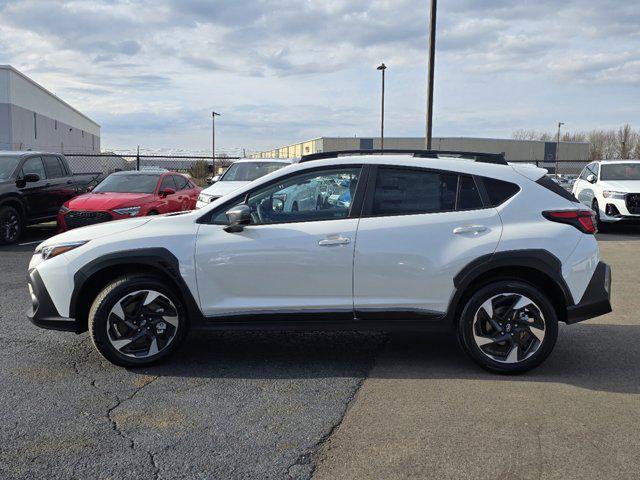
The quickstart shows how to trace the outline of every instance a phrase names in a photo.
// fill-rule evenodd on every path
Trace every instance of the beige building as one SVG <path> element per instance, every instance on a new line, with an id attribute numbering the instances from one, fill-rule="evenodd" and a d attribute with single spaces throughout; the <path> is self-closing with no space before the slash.
<path id="1" fill-rule="evenodd" d="M 504 153 L 507 160 L 512 161 L 538 161 L 553 162 L 556 158 L 557 142 L 520 140 L 459 137 L 433 138 L 433 149 L 438 150 L 464 151 L 490 153 Z M 253 154 L 251 158 L 295 158 L 314 153 L 347 150 L 371 150 L 380 148 L 380 138 L 348 137 L 321 137 Z M 590 144 L 585 142 L 560 142 L 559 160 L 574 161 L 588 161 Z M 425 142 L 424 138 L 416 137 L 390 137 L 384 139 L 385 149 L 402 149 L 417 150 L 424 149 Z"/>

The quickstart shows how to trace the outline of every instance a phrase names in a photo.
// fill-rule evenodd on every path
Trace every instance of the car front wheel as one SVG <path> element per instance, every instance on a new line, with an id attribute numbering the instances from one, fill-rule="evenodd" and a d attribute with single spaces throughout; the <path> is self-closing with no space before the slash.
<path id="1" fill-rule="evenodd" d="M 108 360 L 114 364 L 127 367 L 146 366 L 153 364 L 170 355 L 180 344 L 185 337 L 188 325 L 186 312 L 178 295 L 163 282 L 154 277 L 144 276 L 126 276 L 115 280 L 108 284 L 95 299 L 90 310 L 88 320 L 89 334 L 96 349 Z"/>
<path id="2" fill-rule="evenodd" d="M 23 230 L 23 222 L 19 212 L 11 206 L 5 206 L 0 208 L 0 244 L 11 244 L 17 242 L 21 235 Z"/>
<path id="3" fill-rule="evenodd" d="M 508 373 L 518 373 L 527 371 L 539 365 L 549 356 L 555 345 L 558 333 L 558 323 L 555 309 L 545 294 L 528 283 L 513 281 L 499 281 L 488 285 L 475 292 L 466 303 L 458 324 L 458 337 L 461 345 L 467 354 L 477 363 L 484 368 L 495 372 Z"/>

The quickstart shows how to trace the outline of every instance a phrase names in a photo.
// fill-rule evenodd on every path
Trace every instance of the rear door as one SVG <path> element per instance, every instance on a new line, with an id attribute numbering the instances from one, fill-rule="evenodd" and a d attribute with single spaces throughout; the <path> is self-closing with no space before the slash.
<path id="1" fill-rule="evenodd" d="M 429 169 L 379 166 L 370 174 L 362 217 L 358 228 L 354 260 L 354 308 L 358 319 L 392 319 L 391 311 L 399 318 L 405 319 L 438 317 L 445 313 L 454 290 L 453 277 L 467 264 L 481 256 L 495 252 L 503 227 L 496 209 L 485 207 L 475 178 L 471 176 Z"/>
<path id="2" fill-rule="evenodd" d="M 60 158 L 53 155 L 43 155 L 42 158 L 48 181 L 49 206 L 48 211 L 49 215 L 56 215 L 60 207 L 68 200 L 72 198 L 76 195 L 76 188 L 73 179 Z"/>

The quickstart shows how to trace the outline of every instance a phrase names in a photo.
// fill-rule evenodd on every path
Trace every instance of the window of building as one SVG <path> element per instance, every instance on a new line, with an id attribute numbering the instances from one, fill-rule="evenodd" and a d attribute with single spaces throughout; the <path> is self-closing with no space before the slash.
<path id="1" fill-rule="evenodd" d="M 37 115 L 34 111 L 33 115 L 34 133 L 34 139 L 36 139 L 38 138 L 37 133 Z"/>

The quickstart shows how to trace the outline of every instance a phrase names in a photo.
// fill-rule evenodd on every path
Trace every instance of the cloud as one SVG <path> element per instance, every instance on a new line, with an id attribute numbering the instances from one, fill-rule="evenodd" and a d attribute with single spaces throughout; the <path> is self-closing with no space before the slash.
<path id="1" fill-rule="evenodd" d="M 222 110 L 220 144 L 230 146 L 269 147 L 317 135 L 375 135 L 379 116 L 379 74 L 374 67 L 383 60 L 387 65 L 387 129 L 390 135 L 419 135 L 423 134 L 428 8 L 422 0 L 0 0 L 0 63 L 11 63 L 103 124 L 103 144 L 118 143 L 169 142 L 203 148 L 207 147 L 210 109 Z M 640 9 L 634 1 L 604 0 L 482 0 L 451 0 L 439 3 L 436 78 L 436 134 L 509 136 L 514 127 L 544 128 L 562 118 L 595 126 L 600 122 L 640 122 L 639 114 L 627 106 L 640 103 L 640 28 Z"/>

